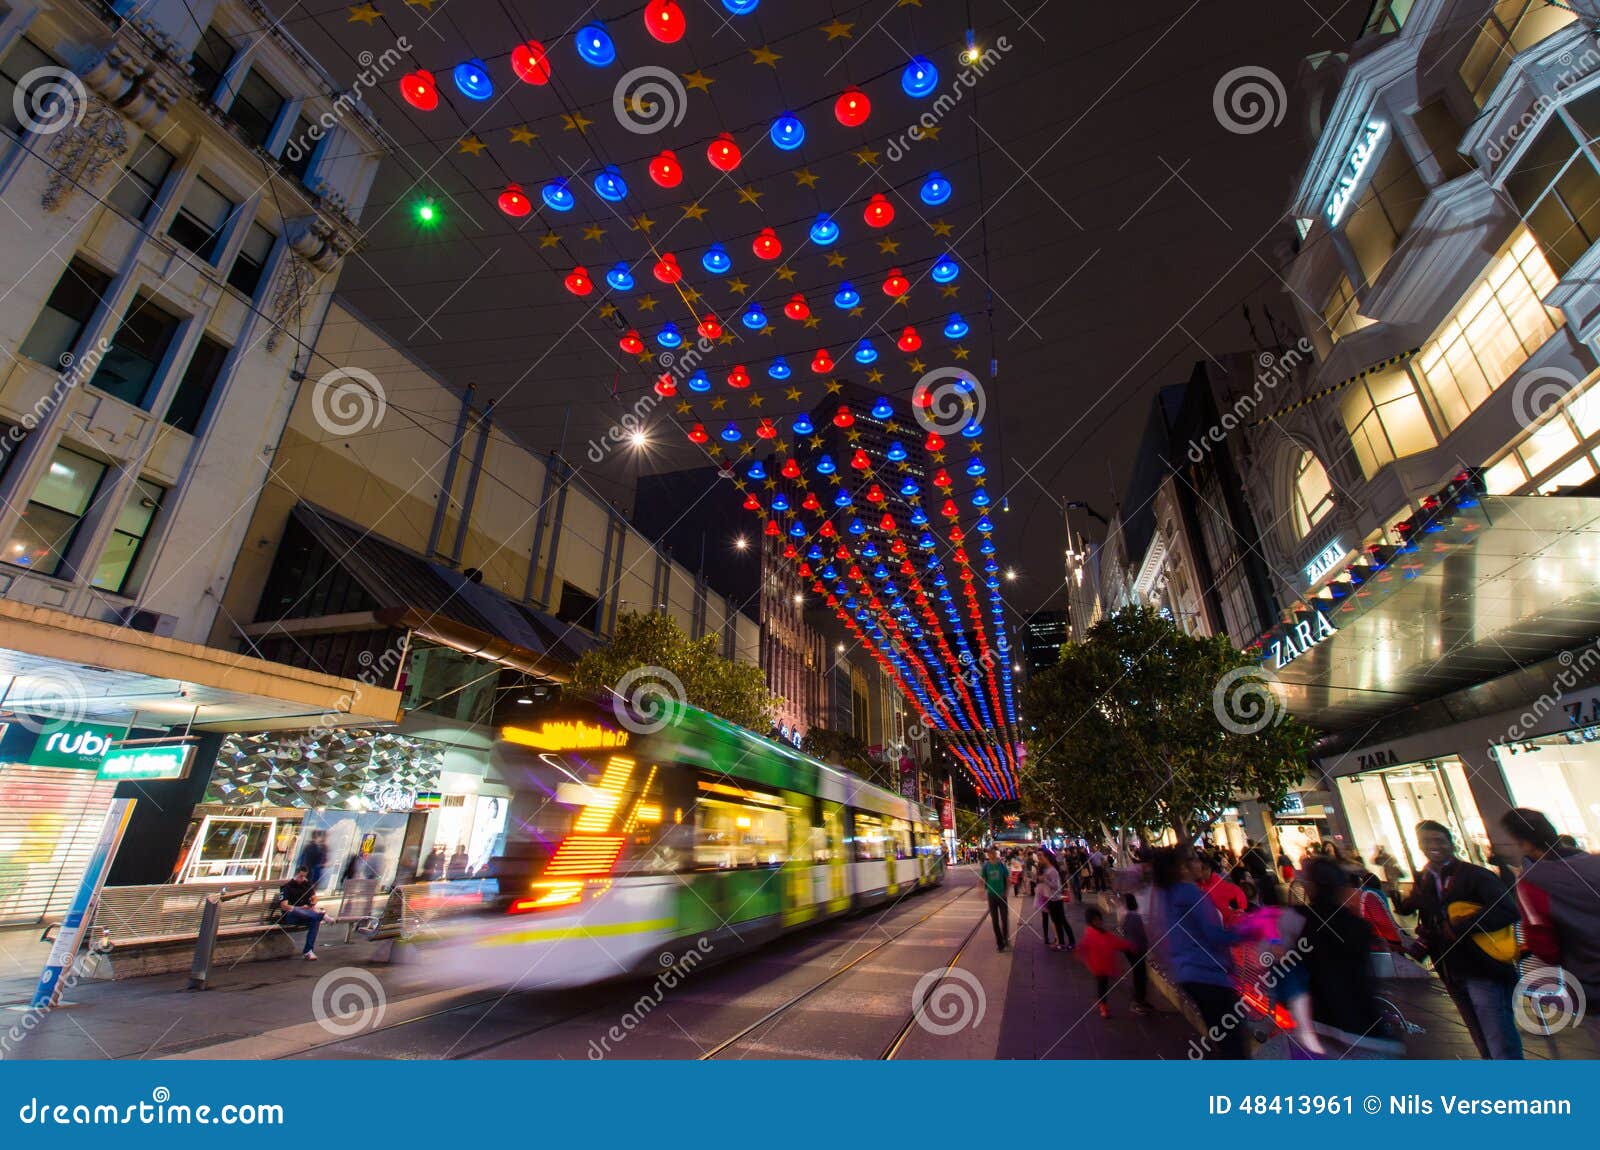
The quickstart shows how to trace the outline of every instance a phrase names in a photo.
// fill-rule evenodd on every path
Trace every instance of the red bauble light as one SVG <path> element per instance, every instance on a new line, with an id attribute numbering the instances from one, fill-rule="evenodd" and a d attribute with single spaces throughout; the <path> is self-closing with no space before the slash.
<path id="1" fill-rule="evenodd" d="M 897 531 L 897 525 L 892 514 L 885 512 L 879 523 L 880 530 L 886 533 L 893 533 Z"/>
<path id="2" fill-rule="evenodd" d="M 913 391 L 912 402 L 914 407 L 925 409 L 930 409 L 934 402 L 931 389 L 919 387 Z M 930 450 L 938 450 L 938 448 L 930 448 Z"/>
<path id="3" fill-rule="evenodd" d="M 593 285 L 586 268 L 580 266 L 574 268 L 565 278 L 564 283 L 567 290 L 577 296 L 586 296 L 592 292 Z"/>
<path id="4" fill-rule="evenodd" d="M 762 510 L 762 504 L 753 492 L 747 495 L 743 505 L 745 510 L 754 511 L 758 511 Z"/>
<path id="5" fill-rule="evenodd" d="M 919 350 L 922 345 L 922 340 L 913 326 L 908 325 L 904 329 L 897 341 L 897 345 L 902 352 L 911 353 Z"/>
<path id="6" fill-rule="evenodd" d="M 938 487 L 950 487 L 952 483 L 951 477 L 945 469 L 941 467 L 935 474 L 933 478 L 934 485 Z"/>
<path id="7" fill-rule="evenodd" d="M 830 372 L 834 369 L 834 362 L 826 349 L 819 349 L 810 364 L 812 372 L 819 374 Z"/>
<path id="8" fill-rule="evenodd" d="M 831 538 L 835 536 L 836 532 L 831 522 L 825 520 L 819 529 L 819 535 L 823 537 Z"/>
<path id="9" fill-rule="evenodd" d="M 699 334 L 707 340 L 717 340 L 723 333 L 723 328 L 718 319 L 713 315 L 708 314 L 700 322 L 697 327 Z"/>
<path id="10" fill-rule="evenodd" d="M 749 387 L 751 380 L 745 365 L 736 365 L 727 376 L 727 382 L 729 386 L 738 389 L 743 389 Z"/>
<path id="11" fill-rule="evenodd" d="M 863 211 L 863 218 L 868 225 L 875 228 L 883 228 L 892 222 L 895 216 L 895 211 L 893 205 L 883 193 L 875 193 L 870 198 Z"/>
<path id="12" fill-rule="evenodd" d="M 801 504 L 802 508 L 809 511 L 819 511 L 821 506 L 814 492 L 809 492 Z"/>
<path id="13" fill-rule="evenodd" d="M 683 178 L 683 171 L 674 152 L 668 148 L 660 153 L 649 162 L 649 175 L 658 186 L 670 188 L 678 186 Z"/>
<path id="14" fill-rule="evenodd" d="M 795 293 L 784 306 L 784 314 L 792 320 L 799 322 L 809 318 L 811 312 L 803 294 Z"/>
<path id="15" fill-rule="evenodd" d="M 857 470 L 868 470 L 871 466 L 871 462 L 870 458 L 864 450 L 858 448 L 853 455 L 850 464 L 851 467 Z"/>
<path id="16" fill-rule="evenodd" d="M 508 185 L 498 198 L 498 205 L 501 211 L 511 217 L 523 217 L 528 215 L 532 209 L 531 202 L 518 184 L 513 183 Z"/>
<path id="17" fill-rule="evenodd" d="M 859 89 L 852 87 L 845 90 L 837 99 L 834 110 L 837 121 L 847 127 L 858 127 L 868 119 L 871 108 L 870 101 Z"/>
<path id="18" fill-rule="evenodd" d="M 884 281 L 882 290 L 887 296 L 896 297 L 904 295 L 910 290 L 910 282 L 903 274 L 899 268 L 893 268 Z"/>
<path id="19" fill-rule="evenodd" d="M 654 384 L 655 393 L 663 397 L 671 397 L 677 395 L 677 388 L 676 381 L 670 373 L 663 373 Z"/>
<path id="20" fill-rule="evenodd" d="M 405 74 L 400 81 L 400 87 L 403 98 L 412 106 L 422 111 L 432 111 L 438 107 L 439 99 L 435 78 L 432 73 L 426 70 L 418 70 Z"/>
<path id="21" fill-rule="evenodd" d="M 663 254 L 653 268 L 653 274 L 658 281 L 667 284 L 675 284 L 681 279 L 683 274 L 674 254 L 669 252 Z"/>
<path id="22" fill-rule="evenodd" d="M 705 444 L 709 439 L 709 434 L 702 423 L 695 423 L 688 433 L 689 441 L 699 444 Z"/>
<path id="23" fill-rule="evenodd" d="M 644 9 L 644 20 L 647 31 L 655 39 L 664 43 L 675 43 L 682 38 L 686 30 L 686 19 L 680 6 L 672 0 L 649 0 Z"/>
<path id="24" fill-rule="evenodd" d="M 946 442 L 943 437 L 936 432 L 930 431 L 925 442 L 925 450 L 932 452 L 936 452 L 941 451 L 944 447 Z"/>
<path id="25" fill-rule="evenodd" d="M 762 229 L 752 241 L 752 250 L 757 257 L 764 260 L 773 260 L 782 255 L 782 244 L 773 228 L 768 227 Z"/>
<path id="26" fill-rule="evenodd" d="M 770 418 L 763 418 L 757 428 L 756 433 L 759 438 L 766 439 L 775 439 L 778 433 L 777 429 Z"/>
<path id="27" fill-rule="evenodd" d="M 941 508 L 941 514 L 948 518 L 954 519 L 959 516 L 959 509 L 953 500 L 947 499 Z"/>
<path id="28" fill-rule="evenodd" d="M 737 168 L 742 159 L 742 152 L 731 134 L 724 132 L 713 139 L 707 149 L 707 157 L 712 166 L 723 172 L 728 172 Z"/>
<path id="29" fill-rule="evenodd" d="M 869 502 L 876 503 L 882 503 L 885 499 L 885 495 L 881 488 L 875 483 L 870 486 L 866 496 Z"/>
<path id="30" fill-rule="evenodd" d="M 551 72 L 544 46 L 538 40 L 529 40 L 513 49 L 511 55 L 511 66 L 518 79 L 525 83 L 542 86 L 549 82 Z"/>
<path id="31" fill-rule="evenodd" d="M 801 474 L 801 470 L 798 463 L 792 458 L 785 461 L 780 470 L 781 475 L 786 478 L 792 479 L 799 478 Z"/>
<path id="32" fill-rule="evenodd" d="M 628 354 L 637 355 L 645 350 L 643 341 L 637 330 L 630 329 L 619 341 L 619 347 Z"/>
<path id="33" fill-rule="evenodd" d="M 854 422 L 854 418 L 847 405 L 841 405 L 834 417 L 832 421 L 834 425 L 842 429 L 851 427 Z"/>
<path id="34" fill-rule="evenodd" d="M 781 534 L 781 530 L 775 520 L 769 520 L 764 529 L 764 534 L 770 537 L 776 537 Z"/>

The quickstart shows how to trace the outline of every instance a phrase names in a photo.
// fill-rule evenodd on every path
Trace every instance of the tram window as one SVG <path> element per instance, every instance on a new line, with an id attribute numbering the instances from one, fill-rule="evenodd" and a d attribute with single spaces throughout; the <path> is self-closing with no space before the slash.
<path id="1" fill-rule="evenodd" d="M 614 871 L 619 874 L 647 874 L 672 873 L 681 869 L 689 853 L 687 828 L 674 818 L 675 811 L 681 811 L 681 802 L 676 794 L 669 795 L 666 783 L 672 774 L 672 767 L 658 769 L 652 766 L 642 772 L 644 780 L 640 790 L 627 792 L 616 816 L 616 825 L 627 837 L 623 853 Z"/>
<path id="2" fill-rule="evenodd" d="M 896 819 L 892 825 L 892 836 L 896 858 L 905 859 L 913 857 L 910 824 L 904 820 Z"/>
<path id="3" fill-rule="evenodd" d="M 702 792 L 696 804 L 694 860 L 697 867 L 731 869 L 779 865 L 786 861 L 788 854 L 788 832 L 786 815 L 782 808 L 710 797 Z"/>
<path id="4" fill-rule="evenodd" d="M 876 816 L 857 811 L 854 815 L 854 857 L 856 861 L 873 861 L 887 859 L 890 845 L 889 831 L 882 819 Z"/>

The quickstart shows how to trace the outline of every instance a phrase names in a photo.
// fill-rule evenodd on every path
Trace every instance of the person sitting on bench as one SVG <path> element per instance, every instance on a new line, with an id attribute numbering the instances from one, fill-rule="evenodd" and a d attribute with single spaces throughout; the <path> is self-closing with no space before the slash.
<path id="1" fill-rule="evenodd" d="M 286 928 L 304 925 L 307 931 L 303 954 L 304 960 L 317 961 L 314 946 L 320 926 L 326 917 L 326 912 L 318 908 L 315 886 L 310 880 L 307 868 L 302 866 L 295 871 L 294 876 L 280 887 L 275 906 L 281 912 L 280 925 Z"/>

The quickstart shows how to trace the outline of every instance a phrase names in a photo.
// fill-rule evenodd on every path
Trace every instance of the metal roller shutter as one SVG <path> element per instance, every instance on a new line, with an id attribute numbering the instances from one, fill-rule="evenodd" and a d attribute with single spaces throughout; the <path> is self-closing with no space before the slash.
<path id="1" fill-rule="evenodd" d="M 114 794 L 116 782 L 98 780 L 93 770 L 36 766 L 0 763 L 0 926 L 33 924 L 51 915 L 64 914 L 72 899 Z"/>

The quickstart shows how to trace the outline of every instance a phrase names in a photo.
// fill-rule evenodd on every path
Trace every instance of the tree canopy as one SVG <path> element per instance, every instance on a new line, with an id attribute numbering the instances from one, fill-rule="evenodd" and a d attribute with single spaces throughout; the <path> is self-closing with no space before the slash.
<path id="1" fill-rule="evenodd" d="M 1287 713 L 1270 689 L 1271 678 L 1255 657 L 1233 647 L 1226 638 L 1189 636 L 1158 612 L 1139 605 L 1097 621 L 1083 641 L 1064 644 L 1059 664 L 1029 679 L 1024 696 L 1029 733 L 1027 758 L 1021 778 L 1024 807 L 1046 821 L 1097 837 L 1102 824 L 1156 835 L 1168 827 L 1187 839 L 1244 796 L 1275 805 L 1304 777 L 1313 731 Z"/>

